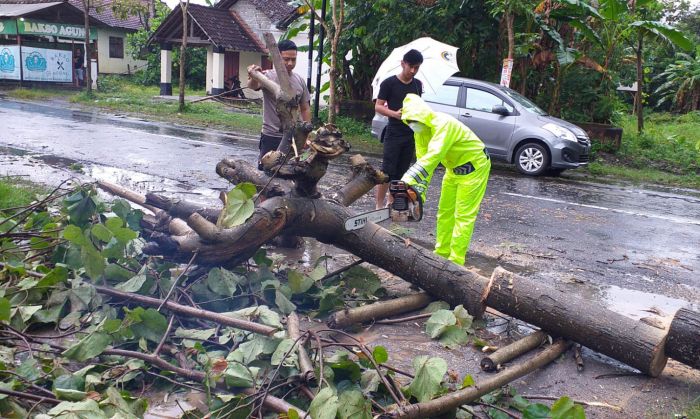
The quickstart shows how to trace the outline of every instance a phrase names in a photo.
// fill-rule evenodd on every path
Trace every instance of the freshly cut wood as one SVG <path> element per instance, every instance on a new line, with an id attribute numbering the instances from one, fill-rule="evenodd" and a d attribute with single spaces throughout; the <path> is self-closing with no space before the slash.
<path id="1" fill-rule="evenodd" d="M 676 314 L 671 322 L 665 347 L 666 354 L 670 357 L 700 370 L 700 313 L 686 308 L 681 308 Z"/>
<path id="2" fill-rule="evenodd" d="M 433 299 L 428 293 L 418 293 L 384 301 L 378 302 L 354 308 L 339 311 L 332 314 L 326 322 L 332 328 L 344 328 L 354 324 L 366 322 L 420 309 L 428 305 Z"/>
<path id="3" fill-rule="evenodd" d="M 499 367 L 499 366 L 516 358 L 540 346 L 547 339 L 547 334 L 541 331 L 537 331 L 535 332 L 499 349 L 483 358 L 480 363 L 482 370 L 487 371 L 496 371 Z"/>
<path id="4" fill-rule="evenodd" d="M 531 372 L 548 364 L 565 352 L 571 343 L 563 340 L 558 340 L 529 359 L 513 366 L 484 380 L 480 381 L 474 385 L 426 402 L 397 407 L 395 411 L 383 414 L 381 418 L 402 419 L 414 419 L 435 417 L 455 409 L 462 405 L 472 402 L 484 395 L 509 383 Z"/>
<path id="5" fill-rule="evenodd" d="M 298 341 L 296 348 L 299 361 L 300 376 L 303 381 L 308 384 L 315 385 L 316 379 L 313 365 L 304 345 L 305 343 L 303 339 L 299 339 L 301 335 L 300 330 L 299 319 L 296 313 L 292 312 L 287 317 L 287 329 L 289 336 L 289 338 Z"/>
<path id="6" fill-rule="evenodd" d="M 121 291 L 108 287 L 93 285 L 97 292 L 102 294 L 125 299 L 149 306 L 154 307 L 162 306 L 175 313 L 192 317 L 211 321 L 220 324 L 270 336 L 279 330 L 270 326 L 222 315 L 222 314 L 179 304 L 173 302 Z"/>

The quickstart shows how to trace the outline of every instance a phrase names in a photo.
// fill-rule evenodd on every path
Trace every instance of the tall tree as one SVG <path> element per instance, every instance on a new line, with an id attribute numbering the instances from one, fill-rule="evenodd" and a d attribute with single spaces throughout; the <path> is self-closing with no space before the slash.
<path id="1" fill-rule="evenodd" d="M 86 71 L 85 76 L 86 92 L 89 97 L 93 94 L 92 89 L 92 71 L 91 67 L 92 50 L 90 42 L 90 10 L 95 8 L 94 0 L 82 0 L 84 15 L 85 39 L 84 37 L 85 47 L 85 52 L 84 56 L 86 61 Z"/>
<path id="2" fill-rule="evenodd" d="M 186 53 L 188 33 L 188 14 L 189 0 L 179 0 L 179 4 L 182 12 L 182 39 L 180 53 L 179 76 L 179 111 L 182 112 L 185 110 L 185 73 Z"/>

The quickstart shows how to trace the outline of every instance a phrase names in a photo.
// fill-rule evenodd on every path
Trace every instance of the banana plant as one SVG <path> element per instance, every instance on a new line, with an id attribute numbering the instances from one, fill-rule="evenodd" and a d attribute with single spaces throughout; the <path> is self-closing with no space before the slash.
<path id="1" fill-rule="evenodd" d="M 698 46 L 694 57 L 688 54 L 682 53 L 678 54 L 679 59 L 666 67 L 665 71 L 655 78 L 666 81 L 653 92 L 662 96 L 657 105 L 658 106 L 671 101 L 671 109 L 683 112 L 689 112 L 700 109 L 700 46 Z"/>

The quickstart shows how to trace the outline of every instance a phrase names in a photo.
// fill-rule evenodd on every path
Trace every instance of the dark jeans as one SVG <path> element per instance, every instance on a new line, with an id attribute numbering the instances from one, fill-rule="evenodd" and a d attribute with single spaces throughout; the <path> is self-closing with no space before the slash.
<path id="1" fill-rule="evenodd" d="M 388 175 L 391 180 L 400 180 L 410 166 L 415 156 L 415 143 L 412 132 L 408 134 L 402 132 L 398 133 L 389 126 L 384 140 L 384 147 L 383 154 L 382 171 Z"/>

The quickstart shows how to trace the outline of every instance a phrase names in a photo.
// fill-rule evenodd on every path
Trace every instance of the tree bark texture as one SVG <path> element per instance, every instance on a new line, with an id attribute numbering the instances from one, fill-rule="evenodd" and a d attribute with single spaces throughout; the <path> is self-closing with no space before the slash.
<path id="1" fill-rule="evenodd" d="M 179 111 L 183 112 L 185 108 L 185 77 L 186 55 L 188 32 L 188 20 L 187 16 L 188 14 L 189 0 L 184 1 L 180 0 L 180 5 L 182 16 L 182 36 L 180 52 L 179 69 Z"/>
<path id="2" fill-rule="evenodd" d="M 193 239 L 178 249 L 180 260 L 194 251 L 199 251 L 198 262 L 210 261 L 220 263 L 225 260 L 240 262 L 247 259 L 261 245 L 278 234 L 312 237 L 322 242 L 335 245 L 420 287 L 436 298 L 442 299 L 453 305 L 462 304 L 474 317 L 481 317 L 487 305 L 497 310 L 537 326 L 551 334 L 573 340 L 596 351 L 617 359 L 651 376 L 658 376 L 667 362 L 664 353 L 665 335 L 663 331 L 611 311 L 601 305 L 572 294 L 567 294 L 498 268 L 490 279 L 459 266 L 371 222 L 361 230 L 344 231 L 344 221 L 353 215 L 335 202 L 319 199 L 275 197 L 265 201 L 246 224 L 212 237 L 192 219 L 204 219 L 196 214 L 191 216 L 187 224 L 206 240 Z"/>
<path id="3" fill-rule="evenodd" d="M 669 328 L 668 337 L 665 348 L 667 355 L 672 358 L 682 362 L 695 368 L 700 370 L 700 313 L 691 310 L 687 308 L 681 308 L 674 317 Z"/>
<path id="4" fill-rule="evenodd" d="M 86 61 L 86 69 L 85 76 L 86 90 L 89 97 L 92 93 L 92 78 L 91 63 L 92 51 L 90 40 L 90 22 L 89 11 L 91 7 L 91 2 L 95 0 L 83 0 L 84 16 L 85 38 L 85 51 L 84 58 Z"/>
<path id="5" fill-rule="evenodd" d="M 316 385 L 316 379 L 313 364 L 304 345 L 306 339 L 299 339 L 301 335 L 300 330 L 299 318 L 294 311 L 287 316 L 287 329 L 289 338 L 298 342 L 296 348 L 299 361 L 300 378 L 306 383 Z"/>
<path id="6" fill-rule="evenodd" d="M 354 324 L 366 322 L 420 309 L 428 305 L 433 299 L 428 293 L 418 293 L 384 301 L 378 302 L 349 309 L 338 311 L 329 316 L 327 323 L 331 328 L 344 328 Z"/>
<path id="7" fill-rule="evenodd" d="M 482 358 L 480 365 L 482 370 L 487 371 L 497 371 L 501 365 L 514 359 L 538 347 L 546 340 L 547 336 L 543 331 L 537 331 L 516 341 Z"/>
<path id="8" fill-rule="evenodd" d="M 429 418 L 446 413 L 460 406 L 476 400 L 482 396 L 550 363 L 562 354 L 569 347 L 569 342 L 559 340 L 526 361 L 509 368 L 474 385 L 429 401 L 398 407 L 396 411 L 384 414 L 382 418 L 403 419 L 412 419 Z"/>

